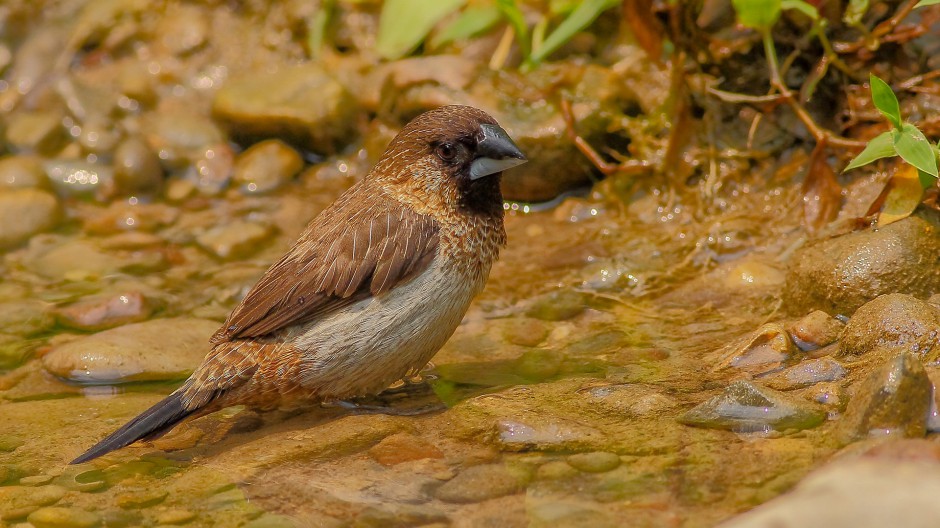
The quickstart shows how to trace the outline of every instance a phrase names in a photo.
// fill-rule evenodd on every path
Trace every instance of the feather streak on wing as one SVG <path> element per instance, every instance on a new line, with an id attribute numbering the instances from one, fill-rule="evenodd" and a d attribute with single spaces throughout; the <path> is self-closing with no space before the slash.
<path id="1" fill-rule="evenodd" d="M 212 338 L 213 343 L 268 335 L 289 326 L 313 320 L 340 309 L 362 299 L 381 294 L 418 274 L 429 266 L 437 252 L 439 227 L 434 219 L 417 213 L 379 191 L 369 199 L 372 205 L 366 216 L 359 206 L 361 202 L 354 197 L 344 196 L 315 219 L 288 254 L 270 268 L 234 310 L 224 325 Z"/>

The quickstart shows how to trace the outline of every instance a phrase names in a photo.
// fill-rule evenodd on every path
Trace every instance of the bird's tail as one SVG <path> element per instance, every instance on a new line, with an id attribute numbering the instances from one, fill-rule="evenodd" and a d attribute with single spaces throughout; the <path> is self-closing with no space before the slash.
<path id="1" fill-rule="evenodd" d="M 158 437 L 186 418 L 200 410 L 199 408 L 187 409 L 183 401 L 183 390 L 177 390 L 96 444 L 69 464 L 77 464 L 91 460 L 110 452 L 124 447 L 141 439 Z"/>

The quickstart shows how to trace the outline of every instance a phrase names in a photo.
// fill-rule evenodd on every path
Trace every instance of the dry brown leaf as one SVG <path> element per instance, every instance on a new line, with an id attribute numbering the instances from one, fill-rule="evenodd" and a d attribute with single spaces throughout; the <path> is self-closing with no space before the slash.
<path id="1" fill-rule="evenodd" d="M 810 230 L 814 231 L 824 226 L 836 218 L 842 204 L 842 189 L 836 179 L 835 173 L 827 159 L 825 142 L 820 141 L 815 147 L 810 157 L 809 168 L 803 183 L 804 218 L 805 224 Z"/>

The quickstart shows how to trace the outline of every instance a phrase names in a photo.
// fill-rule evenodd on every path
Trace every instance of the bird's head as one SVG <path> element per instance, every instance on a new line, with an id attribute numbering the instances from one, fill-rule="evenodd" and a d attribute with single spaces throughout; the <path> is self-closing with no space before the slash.
<path id="1" fill-rule="evenodd" d="M 418 200 L 433 207 L 439 204 L 467 213 L 476 214 L 491 214 L 502 211 L 502 196 L 499 188 L 501 171 L 527 162 L 526 158 L 508 135 L 490 115 L 470 106 L 450 105 L 426 112 L 411 120 L 392 141 L 380 161 L 372 171 L 375 176 L 414 196 Z"/>

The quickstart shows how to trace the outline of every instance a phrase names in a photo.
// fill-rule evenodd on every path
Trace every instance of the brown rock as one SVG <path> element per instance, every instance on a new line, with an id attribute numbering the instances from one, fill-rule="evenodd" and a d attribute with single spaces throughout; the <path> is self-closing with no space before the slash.
<path id="1" fill-rule="evenodd" d="M 377 462 L 385 466 L 392 466 L 409 461 L 430 458 L 443 458 L 443 453 L 433 445 L 419 437 L 405 433 L 398 433 L 387 437 L 369 450 L 369 455 Z"/>

